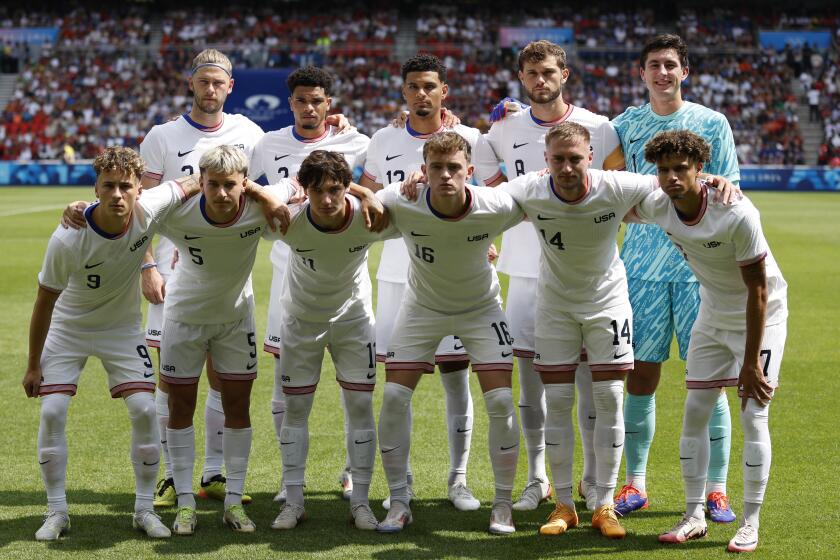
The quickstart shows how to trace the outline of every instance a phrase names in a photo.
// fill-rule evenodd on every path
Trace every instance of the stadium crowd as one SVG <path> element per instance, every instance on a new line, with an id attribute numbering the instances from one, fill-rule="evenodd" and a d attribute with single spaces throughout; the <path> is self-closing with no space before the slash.
<path id="1" fill-rule="evenodd" d="M 225 49 L 238 67 L 284 67 L 312 63 L 326 67 L 337 78 L 334 110 L 343 112 L 367 135 L 383 126 L 402 105 L 399 74 L 394 46 L 400 17 L 394 8 L 368 14 L 361 10 L 285 12 L 281 15 L 266 8 L 230 8 L 217 15 L 177 9 L 162 14 L 160 50 L 133 47 L 151 46 L 152 26 L 142 12 L 129 10 L 97 11 L 75 10 L 63 15 L 0 12 L 0 22 L 7 27 L 59 26 L 58 44 L 44 48 L 38 57 L 24 51 L 19 56 L 32 60 L 21 67 L 17 86 L 0 119 L 0 160 L 54 159 L 71 143 L 80 158 L 92 158 L 109 144 L 137 146 L 151 126 L 172 118 L 188 106 L 183 73 L 196 49 L 214 43 Z M 778 52 L 756 49 L 757 27 L 839 27 L 836 19 L 817 17 L 752 18 L 752 14 L 715 10 L 701 14 L 687 9 L 680 14 L 676 27 L 693 48 L 692 73 L 685 87 L 686 97 L 722 111 L 731 122 L 741 163 L 805 164 L 796 107 L 809 99 L 794 89 L 797 77 L 806 93 L 815 88 L 825 134 L 819 154 L 819 163 L 840 165 L 840 125 L 835 48 L 824 54 L 805 46 Z M 644 104 L 646 98 L 633 53 L 656 28 L 653 12 L 647 10 L 598 14 L 596 10 L 553 9 L 500 17 L 487 10 L 437 6 L 416 19 L 416 46 L 442 57 L 450 71 L 451 92 L 447 104 L 466 123 L 486 131 L 488 110 L 503 96 L 521 97 L 513 53 L 516 49 L 497 46 L 500 25 L 572 26 L 579 54 L 570 58 L 571 76 L 565 92 L 569 101 L 613 118 L 628 106 Z M 6 51 L 20 47 L 6 44 Z"/>

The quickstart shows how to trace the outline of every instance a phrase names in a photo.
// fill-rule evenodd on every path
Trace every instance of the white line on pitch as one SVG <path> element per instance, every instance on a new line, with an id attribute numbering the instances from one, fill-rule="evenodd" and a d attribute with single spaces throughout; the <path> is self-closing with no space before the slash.
<path id="1" fill-rule="evenodd" d="M 62 209 L 67 205 L 50 205 L 48 206 L 39 206 L 19 208 L 8 210 L 0 210 L 0 217 L 6 217 L 46 211 Z"/>

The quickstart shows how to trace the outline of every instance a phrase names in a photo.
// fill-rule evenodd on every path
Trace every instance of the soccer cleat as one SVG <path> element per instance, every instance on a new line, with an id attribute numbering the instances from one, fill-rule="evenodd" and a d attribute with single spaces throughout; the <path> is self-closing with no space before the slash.
<path id="1" fill-rule="evenodd" d="M 603 536 L 613 539 L 623 539 L 626 535 L 626 531 L 620 524 L 616 515 L 614 505 L 612 504 L 606 504 L 596 509 L 593 514 L 592 519 L 592 526 L 600 531 Z"/>
<path id="2" fill-rule="evenodd" d="M 174 481 L 171 477 L 166 479 L 162 479 L 158 482 L 154 496 L 153 507 L 174 507 L 177 503 L 177 497 L 174 486 Z"/>
<path id="3" fill-rule="evenodd" d="M 562 534 L 568 529 L 577 526 L 579 521 L 575 509 L 562 503 L 557 503 L 554 509 L 549 516 L 547 522 L 540 527 L 539 534 L 552 536 Z"/>
<path id="4" fill-rule="evenodd" d="M 171 531 L 164 524 L 158 515 L 151 510 L 142 510 L 134 514 L 132 522 L 133 528 L 144 531 L 146 535 L 152 538 L 167 538 L 171 537 Z"/>
<path id="5" fill-rule="evenodd" d="M 718 523 L 730 523 L 736 520 L 736 516 L 730 506 L 728 497 L 723 492 L 712 492 L 707 497 L 707 508 L 708 514 L 712 521 Z"/>
<path id="6" fill-rule="evenodd" d="M 581 480 L 578 487 L 579 496 L 585 500 L 587 510 L 594 511 L 597 507 L 597 490 L 595 484 L 582 480 Z"/>
<path id="7" fill-rule="evenodd" d="M 178 509 L 175 520 L 173 524 L 173 531 L 176 535 L 185 536 L 190 536 L 194 534 L 197 524 L 196 510 L 192 507 L 185 506 Z"/>
<path id="8" fill-rule="evenodd" d="M 281 484 L 279 488 L 278 493 L 274 496 L 273 501 L 281 504 L 285 503 L 287 498 L 287 494 L 285 485 L 281 481 Z"/>
<path id="9" fill-rule="evenodd" d="M 205 499 L 213 499 L 219 501 L 224 501 L 226 494 L 226 478 L 221 475 L 214 475 L 210 480 L 206 481 L 202 480 L 200 486 L 198 493 L 198 497 Z M 242 503 L 247 504 L 251 503 L 252 499 L 249 495 L 243 494 L 241 498 Z"/>
<path id="10" fill-rule="evenodd" d="M 623 517 L 639 509 L 647 509 L 649 506 L 646 493 L 642 493 L 636 488 L 630 484 L 625 484 L 621 489 L 619 493 L 614 500 L 615 513 Z"/>
<path id="11" fill-rule="evenodd" d="M 224 513 L 223 520 L 224 524 L 228 526 L 236 532 L 251 533 L 256 531 L 256 526 L 252 520 L 247 515 L 242 505 L 236 504 L 226 508 Z"/>
<path id="12" fill-rule="evenodd" d="M 376 531 L 382 533 L 394 533 L 402 531 L 404 527 L 412 523 L 413 519 L 411 511 L 408 505 L 400 501 L 395 501 L 382 522 L 377 524 Z"/>
<path id="13" fill-rule="evenodd" d="M 752 552 L 756 550 L 758 541 L 758 529 L 748 523 L 746 523 L 740 527 L 733 538 L 729 542 L 727 548 L 728 552 Z"/>
<path id="14" fill-rule="evenodd" d="M 386 511 L 390 510 L 390 506 L 391 502 L 390 495 L 382 502 L 382 506 Z M 409 484 L 408 486 L 409 504 L 417 495 L 414 493 L 412 485 Z"/>
<path id="15" fill-rule="evenodd" d="M 52 511 L 47 511 L 44 515 L 44 521 L 42 525 L 35 534 L 36 541 L 54 541 L 58 540 L 60 536 L 66 533 L 70 528 L 70 523 L 69 516 L 66 512 Z"/>
<path id="16" fill-rule="evenodd" d="M 515 528 L 512 517 L 512 505 L 508 502 L 498 502 L 493 505 L 491 511 L 490 522 L 488 530 L 490 534 L 499 535 L 507 535 L 515 532 Z"/>
<path id="17" fill-rule="evenodd" d="M 689 540 L 703 538 L 707 533 L 707 526 L 705 520 L 694 517 L 686 514 L 670 531 L 659 535 L 658 540 L 663 543 L 684 543 Z"/>
<path id="18" fill-rule="evenodd" d="M 346 500 L 350 500 L 352 494 L 353 488 L 352 475 L 350 470 L 346 469 L 342 471 L 342 472 L 339 478 L 339 483 L 341 488 L 342 498 Z"/>
<path id="19" fill-rule="evenodd" d="M 356 528 L 362 530 L 377 530 L 378 522 L 369 505 L 367 504 L 358 504 L 352 507 L 351 512 Z"/>
<path id="20" fill-rule="evenodd" d="M 457 510 L 462 511 L 473 511 L 479 509 L 480 503 L 473 495 L 464 483 L 460 482 L 449 487 L 448 492 L 448 498 Z"/>
<path id="21" fill-rule="evenodd" d="M 306 519 L 306 513 L 303 505 L 293 504 L 287 502 L 280 511 L 272 523 L 270 528 L 277 530 L 287 530 L 295 528 L 298 524 L 300 522 Z"/>
<path id="22" fill-rule="evenodd" d="M 552 493 L 551 485 L 544 481 L 538 478 L 531 481 L 525 486 L 519 499 L 512 506 L 513 509 L 519 511 L 529 511 L 536 510 L 539 505 L 551 497 Z"/>

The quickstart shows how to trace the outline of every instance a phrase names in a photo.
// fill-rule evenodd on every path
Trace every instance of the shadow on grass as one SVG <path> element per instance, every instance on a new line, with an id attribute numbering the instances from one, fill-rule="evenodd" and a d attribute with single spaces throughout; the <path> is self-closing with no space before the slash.
<path id="1" fill-rule="evenodd" d="M 591 527 L 591 515 L 578 503 L 582 525 L 557 538 L 538 537 L 537 532 L 550 510 L 546 505 L 533 512 L 515 512 L 517 533 L 503 538 L 486 533 L 490 511 L 489 504 L 474 512 L 457 512 L 446 499 L 417 500 L 411 504 L 415 522 L 399 534 L 384 535 L 356 530 L 349 515 L 349 504 L 332 492 L 306 493 L 308 519 L 292 531 L 272 531 L 269 526 L 279 509 L 271 493 L 257 493 L 247 510 L 259 529 L 253 534 L 234 534 L 222 524 L 222 504 L 198 500 L 198 526 L 196 536 L 149 542 L 155 553 L 162 554 L 191 554 L 214 553 L 225 547 L 238 544 L 265 544 L 274 552 L 298 554 L 333 552 L 337 556 L 371 557 L 381 559 L 458 557 L 509 560 L 519 557 L 588 556 L 627 551 L 662 550 L 655 535 L 630 535 L 623 541 L 608 541 Z M 47 544 L 46 548 L 70 552 L 91 552 L 110 549 L 126 541 L 149 539 L 131 528 L 134 495 L 81 491 L 68 492 L 72 524 L 72 530 L 60 542 Z M 0 522 L 0 549 L 13 542 L 31 541 L 43 518 L 37 515 L 26 515 Z M 44 494 L 39 492 L 1 491 L 0 504 L 27 506 L 44 504 Z M 722 547 L 725 543 L 708 540 L 690 544 L 692 550 Z M 164 522 L 169 525 L 175 517 L 175 508 L 159 511 Z M 371 501 L 374 512 L 380 520 L 385 514 L 378 501 Z M 647 512 L 672 519 L 679 518 L 680 512 Z M 103 513 L 84 513 L 93 507 Z"/>

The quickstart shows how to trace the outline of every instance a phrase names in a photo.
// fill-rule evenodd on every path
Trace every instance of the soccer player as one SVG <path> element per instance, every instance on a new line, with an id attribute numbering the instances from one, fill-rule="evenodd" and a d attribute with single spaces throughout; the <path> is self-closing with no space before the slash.
<path id="1" fill-rule="evenodd" d="M 237 146 L 250 157 L 256 143 L 264 135 L 260 127 L 242 115 L 223 113 L 223 106 L 234 85 L 232 64 L 226 55 L 214 49 L 206 49 L 193 59 L 188 85 L 194 97 L 191 110 L 174 120 L 152 127 L 139 147 L 147 166 L 143 178 L 143 188 L 196 171 L 201 157 L 208 149 L 221 145 Z M 205 459 L 198 496 L 220 500 L 225 500 L 225 479 L 222 473 L 223 456 L 222 436 L 225 419 L 221 397 L 221 383 L 212 365 L 212 360 L 207 360 L 208 381 L 210 385 L 205 402 Z M 143 276 L 143 291 L 150 303 L 148 312 L 146 339 L 149 346 L 159 348 L 161 337 L 166 286 L 176 267 L 187 256 L 178 254 L 172 241 L 165 237 L 160 237 L 153 260 L 148 254 Z M 162 377 L 156 395 L 156 406 L 164 454 L 164 479 L 158 482 L 155 503 L 159 507 L 174 506 L 176 500 L 165 430 L 168 420 L 168 384 Z M 250 497 L 244 496 L 243 500 L 248 504 Z"/>
<path id="2" fill-rule="evenodd" d="M 131 461 L 134 468 L 136 487 L 134 526 L 154 538 L 170 537 L 170 532 L 153 511 L 152 500 L 160 456 L 158 426 L 155 420 L 153 366 L 142 334 L 139 282 L 143 253 L 165 217 L 181 205 L 182 201 L 198 191 L 197 182 L 189 179 L 164 184 L 139 196 L 144 162 L 135 151 L 120 146 L 107 149 L 94 160 L 96 203 L 86 209 L 83 216 L 90 227 L 78 230 L 58 227 L 50 238 L 43 266 L 38 278 L 39 287 L 30 325 L 28 368 L 22 381 L 27 397 L 42 397 L 38 440 L 39 463 L 47 494 L 48 510 L 43 524 L 35 535 L 37 540 L 53 541 L 70 528 L 65 488 L 68 453 L 65 429 L 70 399 L 76 392 L 78 380 L 88 357 L 95 356 L 101 360 L 107 373 L 111 396 L 124 398 L 131 423 Z"/>
<path id="3" fill-rule="evenodd" d="M 496 190 L 466 187 L 473 172 L 470 143 L 456 132 L 448 131 L 433 135 L 423 146 L 423 171 L 428 178 L 428 186 L 420 188 L 418 199 L 411 201 L 399 195 L 400 184 L 394 184 L 377 194 L 388 209 L 393 224 L 401 233 L 411 255 L 407 289 L 395 321 L 386 361 L 386 382 L 379 424 L 380 452 L 390 491 L 390 507 L 387 517 L 378 526 L 379 532 L 399 532 L 412 521 L 407 473 L 411 437 L 411 401 L 413 392 L 423 373 L 433 373 L 435 352 L 441 339 L 455 332 L 468 354 L 481 385 L 489 418 L 489 449 L 496 487 L 489 528 L 491 533 L 506 534 L 514 532 L 511 496 L 518 454 L 519 436 L 511 389 L 512 351 L 507 321 L 501 307 L 500 288 L 496 273 L 486 258 L 489 247 L 496 235 L 522 220 L 522 212 L 509 196 Z"/>
<path id="4" fill-rule="evenodd" d="M 431 134 L 444 131 L 441 109 L 449 90 L 446 81 L 446 67 L 433 55 L 420 54 L 408 59 L 402 66 L 402 93 L 410 113 L 405 128 L 389 126 L 378 131 L 373 135 L 366 157 L 365 170 L 360 184 L 375 191 L 385 185 L 404 180 L 412 171 L 418 171 L 423 163 L 422 151 Z M 442 340 L 434 359 L 439 366 L 446 397 L 446 414 L 449 440 L 450 466 L 447 483 L 449 499 L 458 510 L 476 510 L 480 505 L 467 487 L 466 473 L 473 423 L 473 404 L 469 389 L 468 369 L 469 364 L 464 344 L 450 335 Z M 385 241 L 377 277 L 378 300 L 376 312 L 378 361 L 385 361 L 408 275 L 409 255 L 404 240 Z M 478 179 L 489 185 L 497 184 L 502 178 L 497 161 L 475 161 Z M 467 140 L 473 152 L 488 153 L 478 147 L 485 142 L 479 130 L 458 124 L 452 129 Z M 389 498 L 382 505 L 388 509 Z"/>
<path id="5" fill-rule="evenodd" d="M 275 529 L 292 529 L 305 515 L 303 492 L 304 476 L 309 444 L 308 420 L 320 375 L 324 352 L 328 348 L 333 358 L 347 416 L 346 443 L 350 458 L 352 478 L 351 513 L 356 527 L 363 530 L 375 530 L 377 521 L 368 503 L 368 493 L 376 454 L 376 435 L 372 399 L 376 378 L 375 333 L 367 255 L 370 244 L 387 236 L 396 237 L 393 227 L 377 234 L 368 230 L 361 212 L 361 202 L 347 191 L 353 175 L 343 154 L 316 149 L 303 161 L 297 174 L 309 200 L 295 208 L 292 220 L 283 240 L 293 251 L 282 296 L 283 313 L 278 328 L 280 344 L 275 383 L 281 381 L 285 397 L 286 418 L 279 435 L 283 461 L 283 476 L 287 492 L 286 503 L 271 526 Z"/>
<path id="6" fill-rule="evenodd" d="M 288 100 L 296 124 L 266 134 L 255 145 L 249 172 L 254 181 L 264 174 L 269 183 L 273 184 L 284 178 L 292 178 L 296 176 L 303 160 L 315 150 L 326 150 L 343 154 L 351 170 L 363 164 L 365 155 L 370 139 L 352 128 L 343 131 L 330 123 L 328 113 L 332 105 L 333 80 L 329 73 L 319 68 L 308 66 L 296 70 L 287 77 L 287 84 L 290 95 Z M 283 292 L 287 264 L 290 258 L 289 247 L 281 240 L 273 244 L 270 256 L 273 270 L 268 311 L 268 319 L 263 349 L 275 356 L 275 382 L 271 408 L 278 446 L 286 409 L 282 384 L 279 359 L 281 314 L 280 300 Z M 339 480 L 344 498 L 349 500 L 353 491 L 349 455 Z M 285 495 L 282 484 L 275 501 L 285 501 Z M 345 428 L 348 420 L 345 416 Z"/>
<path id="7" fill-rule="evenodd" d="M 169 422 L 167 430 L 178 508 L 173 529 L 179 535 L 193 535 L 196 524 L 195 499 L 192 492 L 192 479 L 195 456 L 193 417 L 196 404 L 197 386 L 206 354 L 210 354 L 219 377 L 225 419 L 222 448 L 227 475 L 224 522 L 237 532 L 254 532 L 255 526 L 242 508 L 242 497 L 252 437 L 249 409 L 251 387 L 257 373 L 257 355 L 250 276 L 259 239 L 270 229 L 260 205 L 273 215 L 281 215 L 289 210 L 283 205 L 296 191 L 288 179 L 277 185 L 260 189 L 247 180 L 248 161 L 245 152 L 234 146 L 222 145 L 206 151 L 199 161 L 202 194 L 169 215 L 163 231 L 172 240 L 183 257 L 168 287 L 165 302 L 164 334 L 161 346 L 161 376 L 169 385 Z M 261 202 L 259 206 L 245 197 L 246 193 Z"/>
<path id="8" fill-rule="evenodd" d="M 771 457 L 771 444 L 768 421 L 770 402 L 778 383 L 786 335 L 786 284 L 763 235 L 758 211 L 746 197 L 728 206 L 710 200 L 709 188 L 697 180 L 697 175 L 711 156 L 710 146 L 696 134 L 684 130 L 658 133 L 645 147 L 645 161 L 655 165 L 662 189 L 648 196 L 634 209 L 637 217 L 660 226 L 699 280 L 701 301 L 698 317 L 692 328 L 686 371 L 687 396 L 680 445 L 680 459 L 686 495 L 686 513 L 674 528 L 658 537 L 662 543 L 680 543 L 706 535 L 706 523 L 703 512 L 709 451 L 708 425 L 722 387 L 737 386 L 742 399 L 741 420 L 744 433 L 743 466 L 744 490 L 743 516 L 740 527 L 727 546 L 730 552 L 752 552 L 758 544 L 759 514 L 769 476 Z"/>
<path id="9" fill-rule="evenodd" d="M 510 114 L 494 123 L 486 137 L 497 159 L 505 162 L 508 175 L 512 178 L 545 168 L 545 132 L 561 122 L 575 122 L 586 127 L 590 134 L 593 154 L 592 169 L 623 168 L 624 164 L 617 136 L 608 119 L 567 103 L 563 98 L 563 87 L 569 76 L 565 50 L 549 41 L 542 40 L 529 43 L 518 55 L 518 76 L 526 94 L 533 104 L 529 108 Z M 524 223 L 504 232 L 498 270 L 510 276 L 506 309 L 519 368 L 520 384 L 519 408 L 528 462 L 528 482 L 520 498 L 513 506 L 516 510 L 532 510 L 550 496 L 551 490 L 545 468 L 545 433 L 546 405 L 543 385 L 533 366 L 537 279 L 539 270 L 540 242 L 533 227 Z M 593 445 L 595 414 L 591 385 L 591 373 L 586 362 L 582 361 L 575 377 L 580 397 L 578 403 L 578 419 L 584 453 L 584 471 L 579 490 L 592 510 L 595 499 L 595 456 Z M 552 442 L 560 441 L 569 448 L 551 450 L 569 456 L 569 467 L 574 449 L 573 425 L 570 414 L 555 419 L 554 425 L 563 435 L 552 435 Z M 555 479 L 563 485 L 555 488 L 557 501 L 573 508 L 571 471 Z"/>
<path id="10" fill-rule="evenodd" d="M 681 360 L 686 358 L 691 329 L 700 304 L 696 279 L 680 254 L 668 241 L 661 229 L 652 225 L 628 224 L 621 253 L 627 271 L 630 299 L 634 312 L 634 344 L 635 362 L 632 375 L 628 376 L 625 412 L 626 446 L 626 483 L 615 498 L 616 510 L 621 516 L 648 507 L 646 484 L 647 461 L 655 429 L 655 393 L 661 374 L 661 364 L 668 359 L 673 333 L 676 332 Z M 646 143 L 660 130 L 688 129 L 711 141 L 711 156 L 705 171 L 725 177 L 736 185 L 740 177 L 732 132 L 725 116 L 703 106 L 682 100 L 681 83 L 689 74 L 688 52 L 685 43 L 677 35 L 660 35 L 646 44 L 640 56 L 640 73 L 649 92 L 650 102 L 640 107 L 630 107 L 612 122 L 621 140 L 627 171 L 656 174 L 655 166 L 645 159 L 643 150 Z M 726 485 L 731 437 L 731 423 L 726 395 L 721 391 L 709 424 L 709 439 L 711 443 L 707 505 L 711 520 L 718 522 L 730 522 L 736 520 L 726 494 Z"/>

